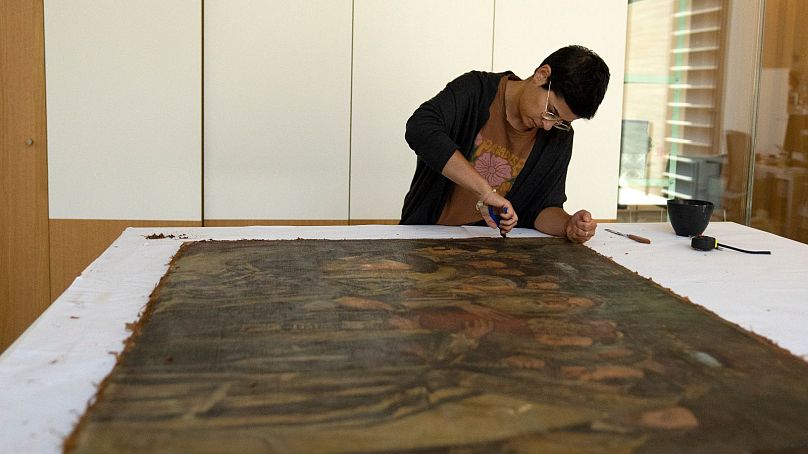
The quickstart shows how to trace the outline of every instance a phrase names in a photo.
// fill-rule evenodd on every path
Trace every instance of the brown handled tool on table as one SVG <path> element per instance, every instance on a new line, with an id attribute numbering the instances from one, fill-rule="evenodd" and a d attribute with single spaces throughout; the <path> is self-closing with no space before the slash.
<path id="1" fill-rule="evenodd" d="M 611 233 L 625 237 L 633 240 L 637 242 L 646 244 L 650 244 L 651 242 L 649 239 L 635 235 L 631 234 L 626 234 L 622 233 L 609 229 L 604 229 L 607 231 Z"/>

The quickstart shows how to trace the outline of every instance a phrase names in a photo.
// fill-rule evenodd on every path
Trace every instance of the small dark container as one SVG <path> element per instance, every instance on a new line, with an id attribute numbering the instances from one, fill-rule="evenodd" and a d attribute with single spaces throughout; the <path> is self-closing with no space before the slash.
<path id="1" fill-rule="evenodd" d="M 675 233 L 680 236 L 690 236 L 701 235 L 704 231 L 709 223 L 714 207 L 712 202 L 701 200 L 685 200 L 673 199 L 667 201 L 668 216 Z"/>

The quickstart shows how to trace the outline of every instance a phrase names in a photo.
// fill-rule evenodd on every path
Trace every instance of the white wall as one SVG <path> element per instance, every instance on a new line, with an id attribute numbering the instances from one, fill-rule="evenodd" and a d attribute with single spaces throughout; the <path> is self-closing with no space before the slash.
<path id="1" fill-rule="evenodd" d="M 200 220 L 201 209 L 201 0 L 143 0 L 139 1 L 45 0 L 45 43 L 50 219 Z"/>
<path id="2" fill-rule="evenodd" d="M 205 6 L 205 63 L 201 68 L 201 0 L 109 2 L 47 0 L 46 5 L 46 38 L 51 218 L 200 220 L 203 203 L 205 219 L 397 219 L 414 169 L 415 157 L 403 139 L 406 119 L 419 104 L 439 91 L 448 81 L 469 70 L 512 70 L 524 78 L 552 51 L 570 43 L 582 44 L 598 52 L 610 66 L 613 81 L 594 121 L 575 121 L 576 139 L 567 187 L 569 212 L 586 207 L 597 218 L 615 218 L 616 210 L 622 88 L 627 6 L 625 0 L 551 2 L 547 0 L 396 0 L 206 1 Z M 204 182 L 202 165 L 201 80 L 204 73 Z"/>
<path id="3" fill-rule="evenodd" d="M 206 219 L 348 219 L 349 130 L 351 86 L 351 0 L 275 0 L 271 1 L 229 0 L 205 2 L 205 130 L 204 215 Z"/>
<path id="4" fill-rule="evenodd" d="M 573 153 L 566 185 L 568 200 L 564 208 L 571 213 L 583 208 L 589 210 L 596 219 L 615 219 L 616 215 L 619 168 L 627 11 L 627 2 L 623 0 L 569 0 L 562 3 L 548 0 L 497 0 L 493 71 L 513 70 L 521 78 L 529 76 L 545 57 L 558 48 L 571 44 L 579 44 L 591 49 L 603 58 L 609 67 L 611 76 L 607 93 L 593 120 L 578 120 L 573 123 L 575 134 Z"/>
<path id="5" fill-rule="evenodd" d="M 404 140 L 405 122 L 419 105 L 439 92 L 449 81 L 471 69 L 491 71 L 491 62 L 494 4 L 493 0 L 387 0 L 355 0 L 351 153 L 351 219 L 398 219 L 415 168 L 416 156 Z"/>

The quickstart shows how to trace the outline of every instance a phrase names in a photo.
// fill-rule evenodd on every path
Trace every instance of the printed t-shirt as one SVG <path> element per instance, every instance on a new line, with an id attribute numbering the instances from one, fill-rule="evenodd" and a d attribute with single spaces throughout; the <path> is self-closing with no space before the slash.
<path id="1" fill-rule="evenodd" d="M 506 119 L 505 98 L 505 89 L 509 76 L 503 76 L 500 81 L 496 95 L 489 109 L 489 118 L 477 135 L 474 148 L 469 161 L 476 171 L 486 179 L 491 187 L 496 189 L 498 194 L 506 196 L 524 165 L 532 149 L 536 136 L 536 129 L 524 132 L 515 130 Z M 448 198 L 437 224 L 442 225 L 459 225 L 474 224 L 482 220 L 482 216 L 476 209 L 477 195 L 453 183 Z"/>

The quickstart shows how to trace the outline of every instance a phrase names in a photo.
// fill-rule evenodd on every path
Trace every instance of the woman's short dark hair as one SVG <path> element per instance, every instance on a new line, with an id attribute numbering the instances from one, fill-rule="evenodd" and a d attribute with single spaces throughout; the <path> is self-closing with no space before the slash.
<path id="1" fill-rule="evenodd" d="M 550 79 L 553 83 L 552 88 L 557 95 L 561 96 L 575 115 L 581 118 L 592 119 L 604 97 L 610 77 L 608 66 L 596 53 L 585 47 L 578 45 L 571 45 L 562 48 L 549 55 L 541 64 L 550 66 L 551 70 Z M 546 83 L 543 88 L 548 88 Z"/>

